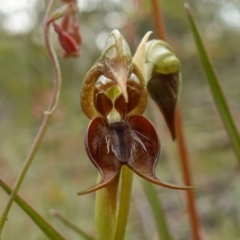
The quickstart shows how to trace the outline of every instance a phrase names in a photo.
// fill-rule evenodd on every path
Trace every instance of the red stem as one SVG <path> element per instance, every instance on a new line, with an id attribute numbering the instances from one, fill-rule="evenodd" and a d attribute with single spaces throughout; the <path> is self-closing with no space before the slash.
<path id="1" fill-rule="evenodd" d="M 184 183 L 188 186 L 193 186 L 193 182 L 192 179 L 190 166 L 189 162 L 189 156 L 186 144 L 183 128 L 181 117 L 181 114 L 179 106 L 176 107 L 175 118 L 175 123 L 177 139 L 177 145 L 180 157 L 181 164 L 183 175 Z M 195 240 L 199 240 L 201 239 L 199 218 L 197 214 L 195 201 L 194 192 L 194 191 L 189 190 L 191 191 L 186 191 L 186 196 L 187 206 L 189 214 L 190 222 L 191 223 L 193 239 Z M 166 37 L 163 18 L 158 1 L 159 0 L 151 0 L 152 7 L 155 27 L 157 34 L 157 35 L 159 39 L 166 40 Z"/>
<path id="2" fill-rule="evenodd" d="M 180 157 L 181 164 L 183 175 L 184 184 L 193 186 L 194 185 L 192 179 L 191 171 L 189 162 L 189 156 L 188 151 L 186 145 L 185 138 L 182 125 L 181 115 L 180 108 L 178 107 L 176 108 L 175 117 L 175 123 L 177 139 L 177 145 Z M 195 240 L 199 240 L 201 239 L 200 230 L 200 224 L 196 208 L 195 200 L 194 191 L 190 190 L 191 191 L 186 191 L 186 196 L 187 206 L 189 213 L 190 223 L 191 223 L 193 239 Z"/>
<path id="3" fill-rule="evenodd" d="M 160 38 L 158 39 L 166 40 L 166 34 L 164 24 L 164 20 L 161 9 L 160 8 L 159 4 L 157 0 L 151 0 L 151 3 L 153 12 L 153 16 L 155 28 L 157 35 Z"/>

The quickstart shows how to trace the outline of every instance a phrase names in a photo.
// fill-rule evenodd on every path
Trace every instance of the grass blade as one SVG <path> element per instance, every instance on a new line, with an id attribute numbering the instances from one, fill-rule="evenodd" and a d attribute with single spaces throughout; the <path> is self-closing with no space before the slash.
<path id="1" fill-rule="evenodd" d="M 206 51 L 204 46 L 200 35 L 195 22 L 190 6 L 189 6 L 186 2 L 185 7 L 190 25 L 195 41 L 199 54 L 200 59 L 207 78 L 211 91 L 213 97 L 218 110 L 221 117 L 224 123 L 226 129 L 229 135 L 238 160 L 240 165 L 240 138 L 230 112 L 222 90 L 220 86 L 219 81 L 215 73 Z"/>
<path id="2" fill-rule="evenodd" d="M 50 223 L 49 223 L 32 207 L 27 203 L 24 199 L 17 195 L 15 198 L 15 202 L 21 207 L 43 232 L 52 240 L 66 240 L 58 231 L 53 228 Z M 0 177 L 0 185 L 5 191 L 8 195 L 10 195 L 12 191 L 12 190 Z"/>
<path id="3" fill-rule="evenodd" d="M 144 191 L 152 210 L 153 216 L 154 214 L 155 221 L 159 235 L 159 238 L 166 240 L 170 240 L 172 239 L 168 229 L 168 225 L 166 221 L 165 216 L 164 210 L 160 200 L 157 195 L 157 192 L 154 186 L 151 184 L 145 181 L 142 184 Z"/>
<path id="4" fill-rule="evenodd" d="M 61 213 L 56 210 L 52 209 L 50 212 L 50 214 L 58 219 L 64 224 L 68 227 L 70 228 L 82 237 L 83 239 L 88 240 L 95 240 L 95 238 L 91 236 L 87 233 L 81 229 L 73 222 L 61 214 Z"/>

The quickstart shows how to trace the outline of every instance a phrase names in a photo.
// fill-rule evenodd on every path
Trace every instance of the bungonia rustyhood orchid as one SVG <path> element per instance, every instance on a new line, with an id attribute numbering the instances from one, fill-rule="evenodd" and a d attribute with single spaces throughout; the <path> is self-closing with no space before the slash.
<path id="1" fill-rule="evenodd" d="M 88 155 L 91 161 L 101 174 L 102 179 L 96 186 L 79 193 L 79 195 L 95 191 L 108 185 L 120 172 L 122 165 L 126 165 L 137 174 L 147 180 L 157 185 L 175 189 L 190 189 L 191 187 L 173 185 L 160 181 L 155 174 L 155 168 L 159 157 L 160 149 L 160 143 L 155 129 L 151 122 L 142 116 L 147 104 L 147 90 L 145 81 L 146 75 L 144 68 L 145 60 L 145 45 L 151 32 L 147 33 L 140 44 L 134 57 L 132 58 L 128 44 L 118 30 L 113 30 L 109 35 L 103 53 L 86 75 L 81 88 L 80 97 L 82 110 L 91 121 L 85 135 L 85 147 Z"/>

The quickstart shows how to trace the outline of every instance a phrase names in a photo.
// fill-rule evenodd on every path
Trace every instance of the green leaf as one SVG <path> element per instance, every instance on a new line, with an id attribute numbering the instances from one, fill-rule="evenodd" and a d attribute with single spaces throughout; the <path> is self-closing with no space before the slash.
<path id="1" fill-rule="evenodd" d="M 190 6 L 187 3 L 184 5 L 186 10 L 191 29 L 194 36 L 195 41 L 199 54 L 200 59 L 207 78 L 211 91 L 213 97 L 218 110 L 221 117 L 224 123 L 226 129 L 230 137 L 234 149 L 240 165 L 240 138 L 233 120 L 228 106 L 226 101 L 218 79 L 215 73 L 206 51 L 201 38 L 193 17 Z"/>
<path id="2" fill-rule="evenodd" d="M 28 215 L 48 237 L 52 240 L 66 240 L 58 231 L 53 228 L 50 223 L 49 223 L 32 207 L 27 203 L 24 199 L 17 195 L 15 199 L 15 201 Z M 3 180 L 3 179 L 0 178 L 0 185 L 5 191 L 8 195 L 10 195 L 12 190 L 11 189 Z"/>
<path id="3" fill-rule="evenodd" d="M 169 232 L 168 225 L 166 221 L 164 210 L 160 200 L 158 197 L 157 192 L 154 186 L 151 184 L 145 181 L 142 184 L 144 191 L 152 210 L 152 212 L 155 218 L 155 221 L 159 235 L 159 238 L 166 240 L 170 240 L 172 239 L 170 234 Z"/>

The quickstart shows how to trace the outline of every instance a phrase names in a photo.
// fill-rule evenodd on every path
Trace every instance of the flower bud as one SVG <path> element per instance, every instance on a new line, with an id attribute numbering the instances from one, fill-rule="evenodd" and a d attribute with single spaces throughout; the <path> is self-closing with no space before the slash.
<path id="1" fill-rule="evenodd" d="M 58 35 L 58 39 L 61 46 L 64 51 L 63 56 L 65 57 L 74 56 L 78 56 L 80 55 L 78 46 L 72 37 L 66 32 L 58 25 L 54 22 L 53 23 L 54 29 L 55 31 Z"/>
<path id="2" fill-rule="evenodd" d="M 173 139 L 175 139 L 175 126 L 174 117 L 175 109 L 178 98 L 179 92 L 181 85 L 180 62 L 174 53 L 172 49 L 166 42 L 159 40 L 150 40 L 146 45 L 146 54 L 145 67 L 147 79 L 147 88 L 149 93 L 151 97 L 155 102 L 158 106 L 160 110 L 163 114 L 171 133 Z"/>

